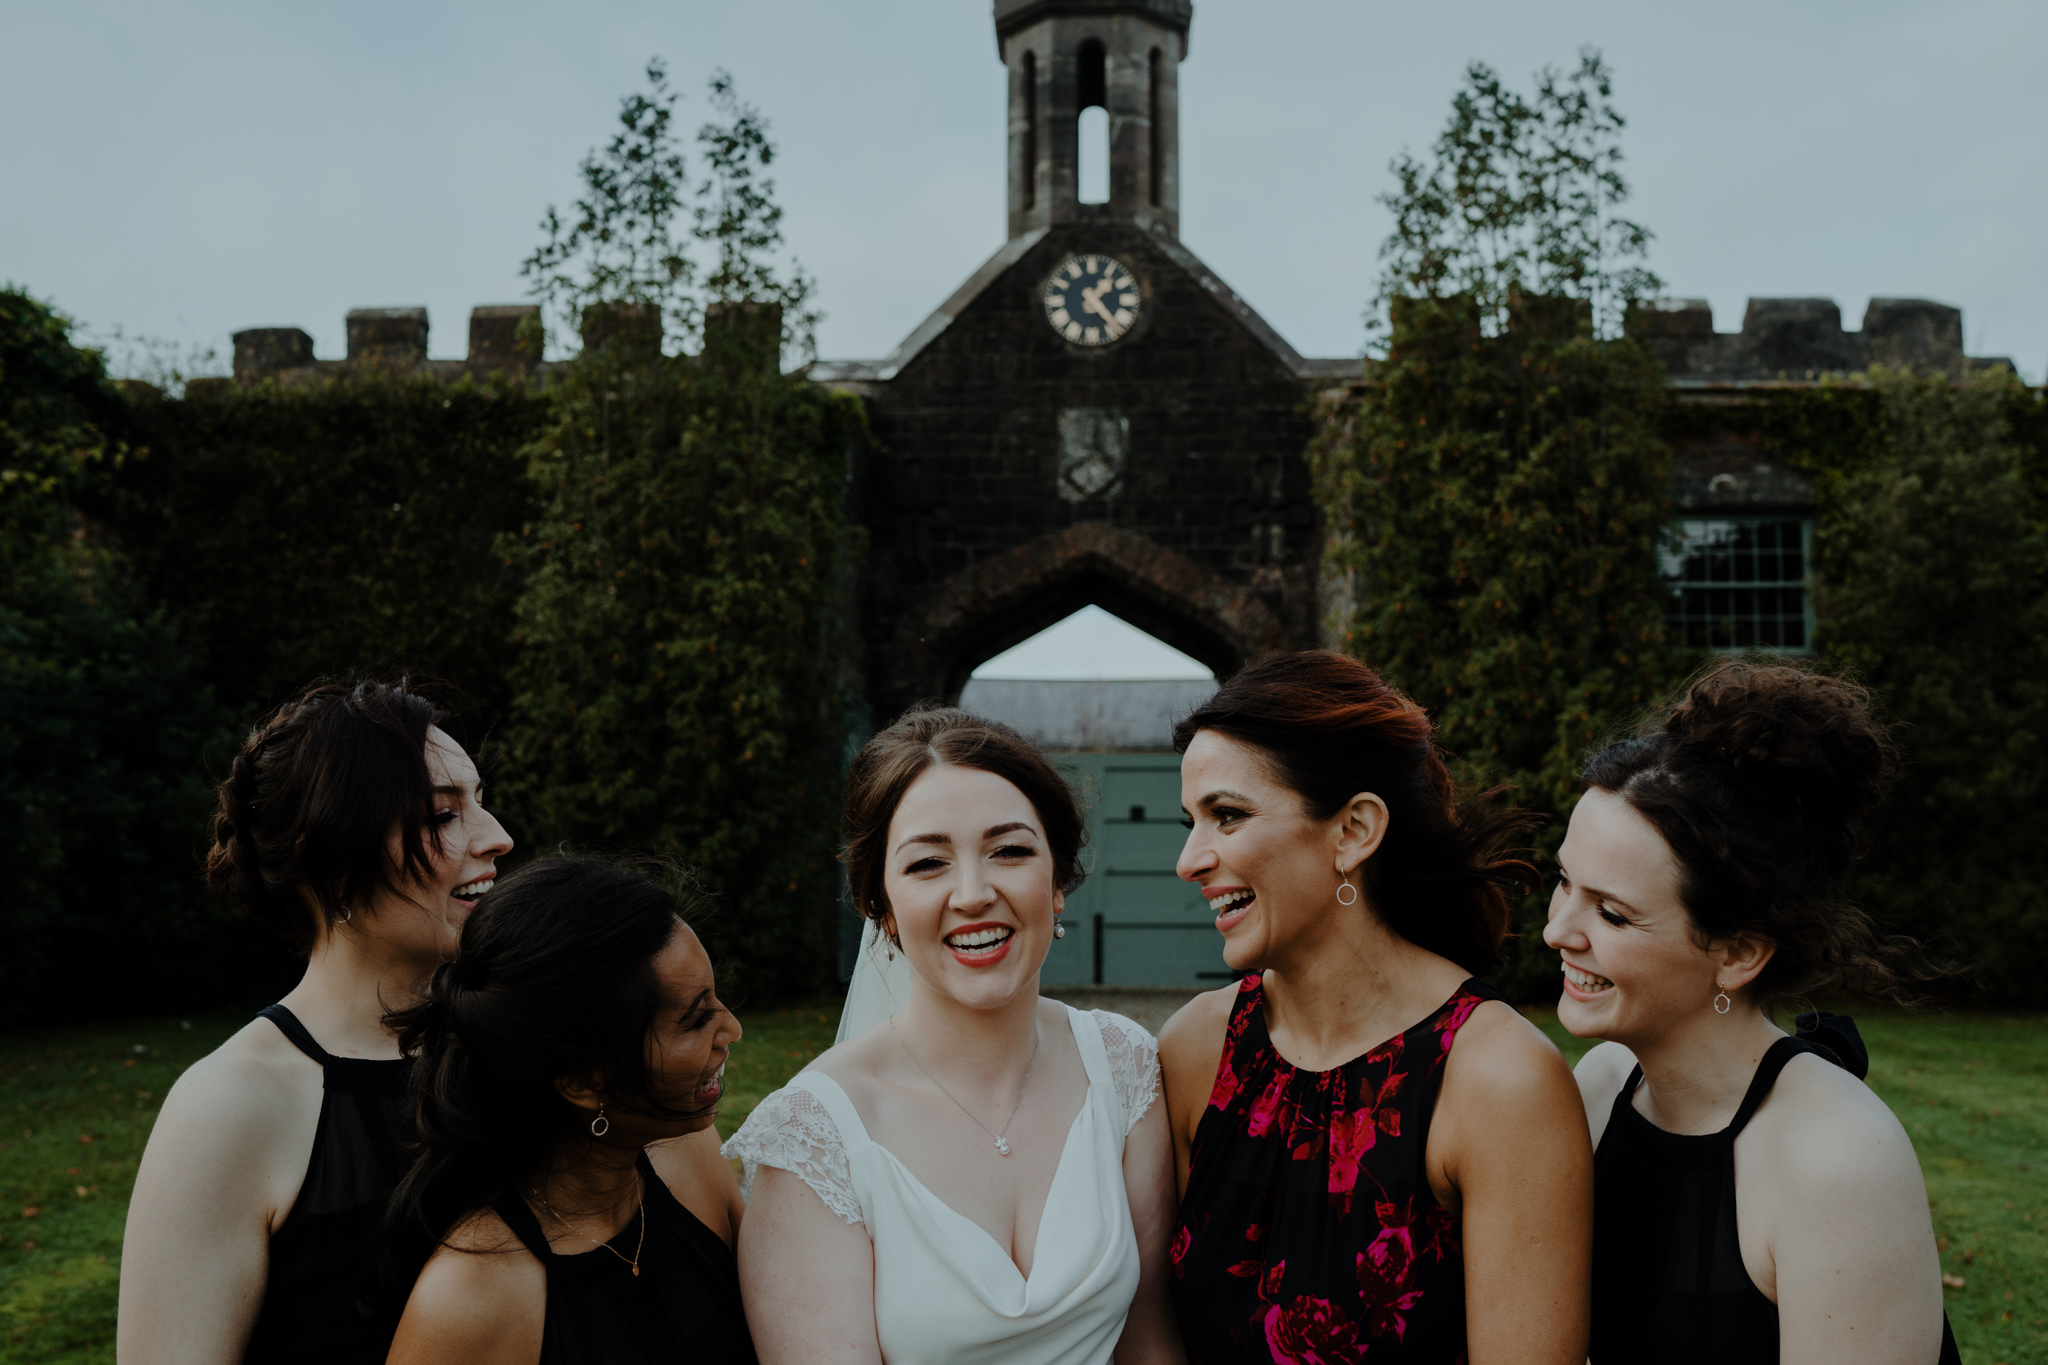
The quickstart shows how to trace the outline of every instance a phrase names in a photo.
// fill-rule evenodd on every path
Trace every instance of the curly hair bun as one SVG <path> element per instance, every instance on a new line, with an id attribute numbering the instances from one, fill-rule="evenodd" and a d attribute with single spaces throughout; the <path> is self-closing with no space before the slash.
<path id="1" fill-rule="evenodd" d="M 1815 816 L 1848 826 L 1875 809 L 1882 799 L 1892 764 L 1892 751 L 1868 690 L 1854 681 L 1791 667 L 1733 660 L 1697 679 L 1667 714 L 1662 728 L 1681 745 L 1707 756 L 1759 799 L 1797 800 Z"/>
<path id="2" fill-rule="evenodd" d="M 1783 664 L 1726 660 L 1696 678 L 1632 734 L 1591 757 L 1582 773 L 1590 787 L 1619 795 L 1662 836 L 1679 866 L 1678 892 L 1701 942 L 1751 937 L 1774 943 L 1776 951 L 1751 989 L 1765 1005 L 1835 981 L 1902 1002 L 1912 998 L 1901 983 L 1915 968 L 1913 945 L 1886 937 L 1868 913 L 1842 896 L 1845 879 L 1863 840 L 1862 822 L 1877 811 L 1892 767 L 1893 751 L 1868 689 L 1850 680 Z"/>

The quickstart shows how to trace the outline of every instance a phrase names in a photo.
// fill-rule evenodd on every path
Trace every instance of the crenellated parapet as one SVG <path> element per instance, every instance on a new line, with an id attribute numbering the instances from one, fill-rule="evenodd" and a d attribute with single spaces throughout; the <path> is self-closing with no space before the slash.
<path id="1" fill-rule="evenodd" d="M 1710 304 L 1702 298 L 1644 300 L 1630 307 L 1625 324 L 1627 334 L 1642 341 L 1656 354 L 1677 388 L 1812 382 L 1824 377 L 1854 374 L 1877 364 L 1959 377 L 1974 369 L 2013 368 L 2009 359 L 1965 356 L 1961 309 L 1917 298 L 1873 298 L 1867 307 L 1861 331 L 1844 331 L 1839 306 L 1829 298 L 1750 298 L 1739 333 L 1716 333 Z"/>
<path id="2" fill-rule="evenodd" d="M 354 370 L 374 369 L 424 373 L 446 380 L 494 373 L 533 378 L 552 367 L 542 360 L 544 338 L 539 307 L 531 304 L 480 306 L 470 314 L 468 355 L 464 360 L 431 360 L 428 356 L 429 322 L 425 307 L 365 308 L 351 310 L 346 316 L 347 358 L 327 361 L 315 357 L 311 337 L 298 327 L 254 328 L 234 333 L 233 375 L 242 385 L 270 379 L 290 385 L 324 381 Z"/>
<path id="3" fill-rule="evenodd" d="M 327 361 L 315 357 L 311 336 L 297 327 L 247 329 L 234 333 L 233 381 L 246 386 L 268 380 L 291 386 L 321 383 L 347 374 L 373 371 L 420 374 L 446 381 L 494 374 L 539 381 L 560 365 L 543 359 L 545 337 L 540 309 L 534 304 L 478 306 L 470 314 L 468 355 L 462 360 L 433 360 L 428 358 L 429 318 L 424 307 L 354 309 L 346 314 L 347 358 Z M 650 303 L 591 305 L 582 315 L 578 333 L 585 351 L 602 348 L 659 355 L 666 340 L 661 309 Z M 778 364 L 781 344 L 781 310 L 776 304 L 710 303 L 703 314 L 706 333 L 715 338 L 730 331 L 752 364 Z M 225 384 L 227 380 L 203 379 L 200 385 Z"/>

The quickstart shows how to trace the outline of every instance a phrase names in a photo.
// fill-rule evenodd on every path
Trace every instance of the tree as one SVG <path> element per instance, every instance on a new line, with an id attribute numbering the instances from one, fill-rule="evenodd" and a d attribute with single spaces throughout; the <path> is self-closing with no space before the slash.
<path id="1" fill-rule="evenodd" d="M 644 69 L 648 88 L 621 99 L 618 129 L 602 153 L 592 150 L 578 166 L 585 191 L 572 207 L 570 224 L 550 205 L 541 222 L 547 238 L 520 266 L 533 296 L 540 300 L 557 336 L 573 338 L 580 334 L 586 309 L 594 305 L 631 305 L 653 310 L 678 346 L 695 334 L 701 321 L 701 304 L 693 289 L 697 269 L 675 232 L 691 190 L 672 124 L 679 93 L 670 88 L 664 62 L 655 57 Z"/>
<path id="2" fill-rule="evenodd" d="M 1533 100 L 1508 91 L 1490 69 L 1474 63 L 1429 165 L 1401 156 L 1377 301 L 1388 309 L 1384 352 L 1359 390 L 1326 396 L 1310 459 L 1329 530 L 1328 569 L 1354 586 L 1336 625 L 1350 650 L 1432 711 L 1443 743 L 1476 779 L 1512 784 L 1516 801 L 1561 817 L 1574 801 L 1578 761 L 1609 728 L 1655 698 L 1681 671 L 1665 637 L 1656 552 L 1665 524 L 1671 458 L 1658 433 L 1665 392 L 1661 369 L 1637 343 L 1604 335 L 1603 316 L 1658 282 L 1639 263 L 1650 234 L 1609 212 L 1626 199 L 1607 67 L 1589 50 L 1571 78 L 1540 72 Z M 1532 985 L 1541 905 L 1533 900 L 1520 914 L 1525 954 L 1510 984 Z M 1555 820 L 1543 838 L 1553 848 L 1562 831 Z"/>
<path id="3" fill-rule="evenodd" d="M 541 222 L 547 238 L 520 267 L 562 337 L 580 336 L 588 308 L 646 310 L 659 317 L 671 351 L 682 351 L 701 335 L 706 303 L 746 301 L 780 306 L 787 343 L 808 353 L 818 315 L 809 305 L 813 284 L 797 266 L 779 267 L 781 210 L 774 200 L 774 182 L 762 175 L 776 154 L 760 111 L 740 100 L 731 75 L 717 70 L 708 81 L 714 118 L 701 126 L 696 136 L 709 170 L 693 186 L 673 125 L 679 94 L 670 87 L 665 63 L 657 56 L 645 66 L 646 89 L 621 99 L 617 131 L 601 153 L 593 149 L 578 166 L 585 190 L 572 207 L 570 223 L 551 205 Z M 709 269 L 692 257 L 680 230 L 687 210 L 689 239 L 710 250 Z"/>
<path id="4" fill-rule="evenodd" d="M 555 387 L 558 419 L 525 451 L 543 510 L 507 547 L 528 578 L 519 606 L 513 719 L 507 733 L 509 802 L 540 848 L 560 843 L 664 853 L 694 865 L 730 911 L 707 928 L 713 948 L 755 988 L 784 993 L 825 984 L 836 932 L 834 834 L 844 699 L 844 642 L 836 633 L 846 451 L 863 429 L 858 405 L 779 369 L 785 342 L 809 343 L 808 282 L 778 262 L 780 214 L 762 170 L 774 157 L 764 124 L 721 73 L 712 83 L 715 119 L 699 132 L 708 170 L 684 202 L 680 161 L 663 161 L 654 117 L 629 98 L 620 119 L 643 130 L 588 161 L 579 241 L 607 248 L 637 234 L 634 260 L 655 260 L 665 316 L 699 319 L 700 352 L 663 355 L 629 332 L 584 350 Z M 588 309 L 653 302 L 632 274 L 590 268 L 558 293 Z M 713 251 L 707 270 L 660 264 L 687 206 L 694 239 Z M 653 162 L 664 186 L 613 193 Z"/>
<path id="5" fill-rule="evenodd" d="M 1957 386 L 1944 377 L 1878 370 L 1867 377 L 1878 391 L 1880 419 L 1874 446 L 1856 466 L 1823 475 L 1816 539 L 1823 638 L 1831 662 L 1848 666 L 1877 689 L 1897 724 L 1904 761 L 1861 890 L 1888 918 L 1927 940 L 1935 953 L 1982 965 L 1998 996 L 2041 1003 L 2048 962 L 2048 861 L 2030 815 L 2048 801 L 2048 500 L 2043 497 L 2048 451 L 2015 439 L 2015 418 L 2037 417 L 2042 401 L 2006 373 L 1982 373 Z"/>
<path id="6" fill-rule="evenodd" d="M 58 1016 L 81 1009 L 173 1007 L 203 1000 L 251 966 L 251 954 L 220 950 L 236 916 L 202 895 L 196 861 L 211 797 L 203 760 L 232 742 L 232 734 L 166 616 L 143 603 L 125 563 L 81 509 L 112 469 L 136 456 L 121 438 L 126 412 L 96 353 L 71 344 L 69 321 L 23 292 L 0 290 L 0 827 L 9 833 L 8 856 L 0 862 L 0 1019 Z"/>
<path id="7" fill-rule="evenodd" d="M 1520 297 L 1576 298 L 1588 304 L 1596 336 L 1618 337 L 1627 303 L 1655 292 L 1663 282 L 1642 264 L 1653 236 L 1645 226 L 1612 213 L 1628 198 L 1619 139 L 1625 121 L 1611 102 L 1612 73 L 1597 50 L 1587 46 L 1569 77 L 1548 66 L 1537 73 L 1533 100 L 1507 87 L 1487 64 L 1472 62 L 1428 164 L 1404 152 L 1391 166 L 1400 186 L 1379 198 L 1395 214 L 1395 228 L 1379 249 L 1383 268 L 1368 324 L 1377 332 L 1397 299 L 1469 298 L 1484 336 L 1501 335 Z"/>
<path id="8" fill-rule="evenodd" d="M 780 228 L 782 210 L 773 200 L 774 182 L 761 176 L 775 155 L 759 110 L 740 101 L 730 74 L 719 70 L 710 80 L 711 100 L 717 118 L 701 126 L 697 137 L 711 172 L 699 185 L 692 235 L 713 250 L 713 264 L 704 286 L 715 303 L 773 305 L 782 318 L 782 346 L 795 349 L 807 360 L 815 357 L 815 327 L 821 316 L 811 304 L 814 284 L 798 265 L 778 269 L 776 256 L 783 244 Z"/>

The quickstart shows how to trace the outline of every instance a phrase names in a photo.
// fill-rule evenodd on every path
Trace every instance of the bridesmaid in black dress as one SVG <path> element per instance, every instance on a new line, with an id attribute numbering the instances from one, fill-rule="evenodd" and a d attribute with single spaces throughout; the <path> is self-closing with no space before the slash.
<path id="1" fill-rule="evenodd" d="M 1580 1365 L 1586 1351 L 1592 1155 L 1569 1071 L 1554 1046 L 1475 977 L 1500 965 L 1510 891 L 1534 883 L 1533 868 L 1498 851 L 1529 822 L 1482 797 L 1459 801 L 1422 711 L 1358 661 L 1315 651 L 1248 667 L 1178 727 L 1184 809 L 1191 831 L 1177 870 L 1209 899 L 1237 984 L 1196 998 L 1159 1035 L 1183 1194 L 1170 1283 L 1190 1358 L 1204 1362 Z"/>
<path id="2" fill-rule="evenodd" d="M 740 1193 L 712 1126 L 729 1051 L 741 1026 L 719 1000 L 709 957 L 679 913 L 679 893 L 624 867 L 592 859 L 555 857 L 522 867 L 486 896 L 463 930 L 459 959 L 436 973 L 425 1001 L 391 1016 L 415 1066 L 418 1157 L 393 1196 L 387 1225 L 392 1289 L 406 1301 L 389 1359 L 396 1365 L 458 1360 L 496 1365 L 664 1365 L 681 1360 L 717 1365 L 754 1362 L 732 1246 L 742 1210 Z"/>
<path id="3" fill-rule="evenodd" d="M 208 884 L 296 942 L 309 960 L 300 984 L 177 1080 L 152 1130 L 127 1217 L 116 1351 L 123 1362 L 369 1365 L 383 1361 L 397 1321 L 395 1311 L 365 1311 L 361 1298 L 375 1263 L 384 1204 L 404 1167 L 411 1127 L 406 1112 L 407 1064 L 384 1020 L 387 1002 L 410 999 L 455 949 L 458 931 L 512 841 L 485 808 L 477 771 L 429 701 L 399 685 L 315 685 L 264 719 L 247 738 L 218 791 L 219 809 L 207 868 Z"/>
<path id="4" fill-rule="evenodd" d="M 1562 952 L 1559 1020 L 1576 1035 L 1607 1040 L 1582 1058 L 1577 1073 L 1596 1144 L 1593 1365 L 1776 1365 L 1951 1365 L 1959 1358 L 1947 1327 L 1925 1188 L 1910 1141 L 1895 1115 L 1861 1082 L 1869 1061 L 1852 1022 L 1831 1015 L 1801 1014 L 1789 1035 L 1772 1020 L 1774 1006 L 1832 981 L 1896 995 L 1898 950 L 1881 939 L 1868 915 L 1839 898 L 1860 821 L 1881 799 L 1890 750 L 1861 687 L 1790 667 L 1727 662 L 1700 678 L 1631 737 L 1592 758 L 1564 846 L 1545 941 Z"/>

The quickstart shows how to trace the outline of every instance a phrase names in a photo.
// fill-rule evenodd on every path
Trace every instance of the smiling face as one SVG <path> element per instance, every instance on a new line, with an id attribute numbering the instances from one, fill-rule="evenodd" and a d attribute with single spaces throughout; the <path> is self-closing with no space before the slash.
<path id="1" fill-rule="evenodd" d="M 1216 915 L 1216 926 L 1224 937 L 1224 960 L 1233 971 L 1242 972 L 1273 966 L 1314 949 L 1328 935 L 1342 932 L 1344 917 L 1336 913 L 1340 863 L 1346 862 L 1345 813 L 1320 821 L 1310 818 L 1299 795 L 1275 778 L 1259 749 L 1213 730 L 1202 730 L 1190 741 L 1181 766 L 1183 814 L 1191 829 L 1176 869 L 1180 878 L 1198 884 Z"/>
<path id="2" fill-rule="evenodd" d="M 1701 948 L 1680 898 L 1680 869 L 1671 849 L 1655 828 L 1616 794 L 1592 788 L 1578 802 L 1559 856 L 1559 873 L 1543 940 L 1561 953 L 1564 982 L 1557 1018 L 1573 1035 L 1617 1041 L 1638 1050 L 1675 1027 L 1703 1017 L 1727 976 L 1754 974 L 1730 970 L 1724 947 Z"/>
<path id="3" fill-rule="evenodd" d="M 1038 812 L 1020 790 L 1005 778 L 977 769 L 941 764 L 926 769 L 906 790 L 888 825 L 883 887 L 892 928 L 918 981 L 938 994 L 971 1008 L 996 1009 L 1026 990 L 1036 995 L 1039 971 L 1051 946 L 1055 913 L 1065 908 Z"/>
<path id="4" fill-rule="evenodd" d="M 713 1108 L 722 1096 L 724 1071 L 731 1047 L 742 1035 L 741 1025 L 717 997 L 715 976 L 709 956 L 693 930 L 678 921 L 670 940 L 653 964 L 663 989 L 664 1001 L 648 1036 L 649 1069 L 655 1086 L 671 1105 L 700 1112 L 688 1119 L 655 1121 L 659 1132 L 647 1140 L 677 1136 L 707 1127 L 713 1122 Z"/>
<path id="5" fill-rule="evenodd" d="M 425 753 L 432 788 L 433 812 L 429 820 L 430 833 L 439 837 L 428 840 L 429 872 L 425 879 L 399 892 L 381 891 L 362 920 L 343 926 L 344 930 L 380 939 L 386 948 L 425 961 L 453 960 L 462 925 L 495 878 L 495 861 L 513 846 L 501 823 L 482 806 L 482 787 L 475 764 L 457 742 L 436 726 L 429 729 Z M 393 867 L 400 864 L 399 833 L 393 829 L 386 848 Z"/>
<path id="6" fill-rule="evenodd" d="M 648 1092 L 654 1106 L 677 1112 L 650 1114 L 629 1098 L 610 1098 L 596 1078 L 564 1078 L 557 1081 L 558 1092 L 589 1116 L 602 1112 L 609 1127 L 590 1137 L 608 1147 L 633 1150 L 711 1127 L 723 1089 L 723 1076 L 732 1047 L 742 1036 L 741 1024 L 717 996 L 715 975 L 709 956 L 694 931 L 678 919 L 664 948 L 651 961 L 662 995 L 645 1037 Z M 584 1131 L 579 1124 L 574 1133 L 580 1142 Z"/>

